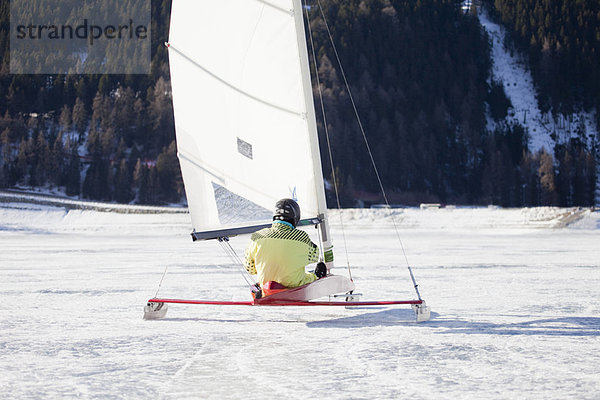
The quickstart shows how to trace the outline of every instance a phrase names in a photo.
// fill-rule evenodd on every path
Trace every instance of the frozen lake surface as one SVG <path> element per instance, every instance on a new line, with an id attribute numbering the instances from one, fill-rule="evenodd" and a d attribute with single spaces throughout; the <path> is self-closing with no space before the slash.
<path id="1" fill-rule="evenodd" d="M 165 297 L 245 301 L 250 297 L 244 279 L 216 242 L 191 243 L 188 214 L 124 214 L 16 203 L 0 203 L 0 398 L 116 398 L 139 399 L 223 398 L 434 399 L 597 399 L 600 388 L 600 212 L 547 208 L 525 209 L 395 209 L 398 229 L 423 297 L 432 308 L 432 321 L 416 324 L 409 306 L 352 309 L 334 308 L 272 308 L 172 305 L 164 321 L 142 321 L 143 304 L 154 295 L 166 266 L 168 271 L 158 295 Z M 364 300 L 416 298 L 391 221 L 385 210 L 350 210 L 344 212 L 349 258 L 355 283 Z M 339 274 L 345 274 L 346 257 L 336 211 L 331 216 Z M 241 255 L 248 237 L 232 238 L 233 245 Z"/>

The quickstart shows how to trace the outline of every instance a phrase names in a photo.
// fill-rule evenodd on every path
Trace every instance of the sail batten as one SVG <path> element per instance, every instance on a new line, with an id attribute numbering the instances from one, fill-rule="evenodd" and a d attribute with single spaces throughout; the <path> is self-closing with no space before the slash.
<path id="1" fill-rule="evenodd" d="M 211 169 L 208 165 L 200 163 L 201 162 L 194 161 L 193 156 L 187 154 L 183 151 L 178 151 L 178 158 L 182 161 L 187 162 L 191 164 L 195 167 L 200 169 L 206 173 L 210 175 L 215 179 L 219 180 L 219 182 L 223 183 L 223 179 L 214 172 L 213 173 L 214 169 Z"/>
<path id="2" fill-rule="evenodd" d="M 265 0 L 254 0 L 256 1 L 263 4 L 274 8 L 282 12 L 286 13 L 290 15 L 293 15 L 294 11 L 292 8 L 286 9 L 277 5 L 272 3 Z"/>
<path id="3" fill-rule="evenodd" d="M 306 114 L 296 110 L 288 109 L 272 103 L 246 92 L 233 84 L 228 82 L 206 68 L 201 65 L 197 62 L 179 50 L 169 42 L 168 49 L 175 52 L 180 56 L 200 69 L 213 78 L 227 87 L 255 101 L 278 110 L 292 114 L 304 119 L 306 119 Z"/>
<path id="4" fill-rule="evenodd" d="M 281 198 L 294 198 L 298 203 L 304 217 L 324 216 L 319 221 L 326 220 L 326 208 L 313 102 L 300 1 L 293 0 L 175 0 L 172 6 L 169 40 L 169 56 L 178 152 L 194 231 L 199 237 L 205 232 L 219 232 L 271 223 L 273 205 Z M 325 229 L 322 236 L 329 237 Z"/>

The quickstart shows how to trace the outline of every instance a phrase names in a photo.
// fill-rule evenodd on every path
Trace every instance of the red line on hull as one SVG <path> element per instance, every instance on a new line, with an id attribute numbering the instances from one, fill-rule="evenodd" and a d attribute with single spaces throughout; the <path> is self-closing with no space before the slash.
<path id="1" fill-rule="evenodd" d="M 401 300 L 379 301 L 360 301 L 354 302 L 338 301 L 334 302 L 328 301 L 293 301 L 277 300 L 269 301 L 267 297 L 257 301 L 220 301 L 200 300 L 166 299 L 154 298 L 147 301 L 149 302 L 164 303 L 191 304 L 206 305 L 232 305 L 255 306 L 363 306 L 386 305 L 397 305 L 422 304 L 423 300 Z"/>

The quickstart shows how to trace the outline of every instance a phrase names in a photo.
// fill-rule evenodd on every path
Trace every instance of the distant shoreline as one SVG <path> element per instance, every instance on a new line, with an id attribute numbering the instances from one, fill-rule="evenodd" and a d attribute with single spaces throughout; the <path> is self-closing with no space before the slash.
<path id="1" fill-rule="evenodd" d="M 188 213 L 187 207 L 169 207 L 107 203 L 94 201 L 78 200 L 51 194 L 45 194 L 14 189 L 0 190 L 0 203 L 18 202 L 61 207 L 68 209 L 90 210 L 108 212 L 113 212 L 129 214 L 146 214 L 169 213 L 177 214 L 184 213 Z"/>

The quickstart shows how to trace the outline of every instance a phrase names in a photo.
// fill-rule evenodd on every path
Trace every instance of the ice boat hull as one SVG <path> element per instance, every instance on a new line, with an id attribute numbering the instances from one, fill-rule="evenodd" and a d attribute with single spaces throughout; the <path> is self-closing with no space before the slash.
<path id="1" fill-rule="evenodd" d="M 265 304 L 275 301 L 308 301 L 328 296 L 333 294 L 349 292 L 355 289 L 354 283 L 349 279 L 343 276 L 331 275 L 305 285 L 295 288 L 288 289 L 254 300 L 256 305 Z"/>

